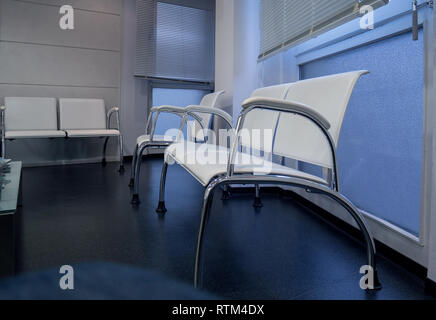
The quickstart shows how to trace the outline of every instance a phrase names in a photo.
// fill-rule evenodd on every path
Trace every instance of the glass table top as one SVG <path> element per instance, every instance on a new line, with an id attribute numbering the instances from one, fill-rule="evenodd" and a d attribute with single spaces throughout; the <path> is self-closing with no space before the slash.
<path id="1" fill-rule="evenodd" d="M 22 162 L 11 162 L 6 166 L 0 169 L 0 215 L 14 214 L 16 210 L 18 202 L 20 182 L 22 165 Z"/>

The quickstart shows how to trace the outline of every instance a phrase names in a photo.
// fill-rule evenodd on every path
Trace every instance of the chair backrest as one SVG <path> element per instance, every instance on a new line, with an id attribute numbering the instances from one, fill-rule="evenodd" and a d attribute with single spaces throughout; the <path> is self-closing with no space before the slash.
<path id="1" fill-rule="evenodd" d="M 100 99 L 67 99 L 63 98 L 59 100 L 59 108 L 60 130 L 76 130 L 99 129 L 106 129 L 106 113 L 104 100 Z"/>
<path id="2" fill-rule="evenodd" d="M 276 127 L 280 113 L 275 111 L 256 109 L 248 113 L 244 121 L 243 127 L 246 131 L 247 135 L 242 135 L 240 142 L 243 147 L 256 149 L 262 151 L 271 152 L 274 131 Z M 292 84 L 281 84 L 281 85 L 259 88 L 252 93 L 251 97 L 259 97 L 281 99 L 285 99 Z M 270 139 L 266 139 L 269 133 L 271 133 Z M 256 131 L 261 137 L 256 137 Z"/>
<path id="3" fill-rule="evenodd" d="M 5 123 L 6 131 L 13 131 L 58 130 L 57 119 L 56 98 L 19 97 L 5 97 L 5 104 L 6 109 L 5 114 Z"/>
<path id="4" fill-rule="evenodd" d="M 358 79 L 368 71 L 356 71 L 300 81 L 293 83 L 289 89 L 286 100 L 302 103 L 314 109 L 328 120 L 331 126 L 329 132 L 333 140 L 335 149 L 337 146 L 340 132 L 348 104 L 352 93 Z M 328 141 L 325 136 L 314 123 L 303 117 L 288 113 L 281 113 L 276 132 L 273 152 L 275 154 L 329 168 L 333 167 L 331 151 Z"/>
<path id="5" fill-rule="evenodd" d="M 203 97 L 199 105 L 205 107 L 218 108 L 220 105 L 220 98 L 226 91 L 218 91 L 206 95 Z M 201 125 L 194 121 L 194 125 L 191 129 L 193 132 L 188 131 L 188 140 L 191 140 L 194 131 L 196 133 L 195 135 L 196 139 L 200 141 L 204 140 L 204 133 L 201 129 Z M 213 116 L 209 114 L 197 113 L 195 114 L 201 118 L 203 123 L 206 127 L 203 129 L 211 129 L 211 123 Z"/>

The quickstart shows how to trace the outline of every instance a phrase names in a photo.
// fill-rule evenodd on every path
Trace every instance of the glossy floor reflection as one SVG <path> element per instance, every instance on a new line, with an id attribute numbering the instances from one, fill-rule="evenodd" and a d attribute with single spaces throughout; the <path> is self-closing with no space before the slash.
<path id="1" fill-rule="evenodd" d="M 190 283 L 193 275 L 194 254 L 203 189 L 192 177 L 179 167 L 171 166 L 168 171 L 167 194 L 168 213 L 162 218 L 154 212 L 158 197 L 162 159 L 150 159 L 143 163 L 141 183 L 141 207 L 134 208 L 130 205 L 129 164 L 125 175 L 121 176 L 117 173 L 117 164 L 110 164 L 104 168 L 98 164 L 35 168 L 24 168 L 23 209 L 18 221 L 18 272 L 28 272 L 69 264 L 88 262 L 117 262 L 157 270 L 171 277 Z M 204 288 L 219 296 L 232 299 L 426 299 L 423 280 L 383 257 L 379 257 L 379 270 L 384 289 L 374 294 L 368 294 L 359 288 L 359 269 L 365 262 L 365 253 L 363 245 L 330 225 L 292 200 L 276 195 L 263 196 L 264 208 L 257 212 L 253 207 L 251 195 L 239 195 L 227 202 L 215 200 L 206 238 L 204 266 Z"/>

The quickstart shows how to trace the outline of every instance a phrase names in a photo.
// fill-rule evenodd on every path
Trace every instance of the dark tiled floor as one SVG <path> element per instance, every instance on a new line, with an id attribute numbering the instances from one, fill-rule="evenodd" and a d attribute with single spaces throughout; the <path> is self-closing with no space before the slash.
<path id="1" fill-rule="evenodd" d="M 69 264 L 106 261 L 123 263 L 157 270 L 167 275 L 190 283 L 193 275 L 193 260 L 203 189 L 193 178 L 176 165 L 169 168 L 167 190 L 167 215 L 162 219 L 153 212 L 157 201 L 162 160 L 152 159 L 144 162 L 141 183 L 142 204 L 138 209 L 130 206 L 130 191 L 127 186 L 129 177 L 128 170 L 124 176 L 117 174 L 117 164 L 111 164 L 104 168 L 97 164 L 24 169 L 24 204 L 18 227 L 18 271 L 27 272 Z M 425 299 L 423 280 L 382 257 L 379 258 L 379 270 L 384 289 L 371 295 L 359 289 L 360 266 L 365 264 L 365 252 L 362 244 L 344 234 L 289 199 L 273 195 L 263 196 L 264 208 L 257 212 L 252 206 L 252 196 L 240 195 L 225 203 L 216 199 L 208 228 L 205 250 L 204 288 L 224 298 L 252 299 Z"/>

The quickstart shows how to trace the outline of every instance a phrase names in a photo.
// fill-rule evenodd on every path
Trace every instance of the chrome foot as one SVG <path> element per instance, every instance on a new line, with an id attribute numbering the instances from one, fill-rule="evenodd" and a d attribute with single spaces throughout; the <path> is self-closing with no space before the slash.
<path id="1" fill-rule="evenodd" d="M 129 185 L 127 185 L 131 188 L 135 187 L 134 186 L 134 179 L 130 179 Z"/>
<path id="2" fill-rule="evenodd" d="M 134 205 L 139 205 L 141 202 L 139 198 L 139 195 L 138 194 L 134 194 L 132 197 L 131 204 Z"/>
<path id="3" fill-rule="evenodd" d="M 223 190 L 223 191 L 222 195 L 221 200 L 230 200 L 231 196 L 230 191 L 228 190 Z"/>
<path id="4" fill-rule="evenodd" d="M 158 207 L 156 210 L 157 213 L 161 214 L 165 214 L 167 211 L 166 206 L 165 208 L 165 203 L 166 202 L 163 201 L 159 202 Z"/>
<path id="5" fill-rule="evenodd" d="M 260 197 L 255 197 L 255 199 L 253 205 L 254 208 L 262 208 L 263 206 L 263 204 Z"/>

